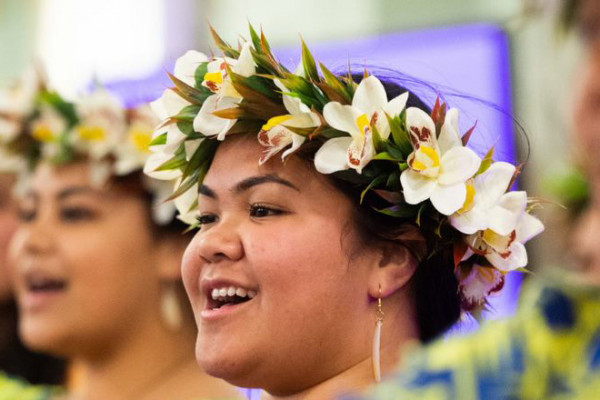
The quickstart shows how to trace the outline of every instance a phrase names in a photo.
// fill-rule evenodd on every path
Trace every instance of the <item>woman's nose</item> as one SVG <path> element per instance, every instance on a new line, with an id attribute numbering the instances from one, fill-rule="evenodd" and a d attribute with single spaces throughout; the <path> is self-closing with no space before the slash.
<path id="1" fill-rule="evenodd" d="M 192 246 L 196 246 L 197 255 L 211 263 L 216 263 L 220 261 L 236 261 L 243 257 L 244 251 L 242 240 L 239 232 L 239 228 L 236 222 L 232 220 L 222 220 L 198 232 L 191 243 Z"/>
<path id="2" fill-rule="evenodd" d="M 53 246 L 53 239 L 55 232 L 53 232 L 52 228 L 47 221 L 42 221 L 41 219 L 37 219 L 29 223 L 22 225 L 18 230 L 15 239 L 17 247 L 21 249 L 21 251 L 33 254 L 44 254 L 50 252 Z M 77 245 L 75 242 L 71 245 Z"/>

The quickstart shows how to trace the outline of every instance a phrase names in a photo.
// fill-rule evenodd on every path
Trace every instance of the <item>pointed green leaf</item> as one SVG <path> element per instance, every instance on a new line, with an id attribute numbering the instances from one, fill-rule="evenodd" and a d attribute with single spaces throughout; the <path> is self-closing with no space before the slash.
<path id="1" fill-rule="evenodd" d="M 494 161 L 493 158 L 495 150 L 495 146 L 493 146 L 488 152 L 482 161 L 479 169 L 475 175 L 476 176 L 481 174 L 488 170 L 491 165 L 492 165 Z"/>
<path id="2" fill-rule="evenodd" d="M 304 70 L 307 77 L 311 80 L 315 82 L 319 82 L 320 80 L 318 73 L 317 67 L 314 59 L 312 55 L 305 42 L 302 39 L 302 61 Z"/>
<path id="3" fill-rule="evenodd" d="M 204 78 L 207 72 L 208 68 L 208 62 L 203 62 L 205 63 L 200 63 L 196 69 L 195 73 L 194 77 L 195 75 L 196 88 L 203 88 L 202 83 L 204 82 Z"/>
<path id="4" fill-rule="evenodd" d="M 387 179 L 385 176 L 381 175 L 376 178 L 372 180 L 369 184 L 361 193 L 359 205 L 360 203 L 361 205 L 367 192 L 376 186 L 382 183 Z"/>
<path id="5" fill-rule="evenodd" d="M 376 211 L 389 216 L 397 218 L 409 218 L 414 217 L 416 212 L 414 208 L 406 205 L 398 206 L 387 207 L 389 208 L 380 209 L 374 208 Z"/>
<path id="6" fill-rule="evenodd" d="M 166 132 L 161 134 L 156 137 L 150 142 L 149 147 L 155 146 L 158 145 L 162 145 L 166 144 L 167 140 L 167 134 Z"/>

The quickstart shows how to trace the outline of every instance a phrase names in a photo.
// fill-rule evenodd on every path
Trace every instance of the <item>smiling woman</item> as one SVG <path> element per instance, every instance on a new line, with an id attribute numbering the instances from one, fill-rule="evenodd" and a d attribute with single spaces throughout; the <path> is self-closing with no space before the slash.
<path id="1" fill-rule="evenodd" d="M 527 265 L 527 256 L 523 243 L 543 230 L 542 223 L 530 214 L 526 192 L 509 192 L 518 170 L 510 164 L 493 161 L 493 148 L 483 159 L 466 146 L 474 129 L 460 135 L 457 111 L 438 101 L 432 109 L 401 86 L 369 74 L 336 77 L 322 64 L 320 74 L 307 46 L 303 45 L 303 64 L 294 74 L 275 60 L 266 38 L 250 28 L 251 40 L 233 49 L 215 33 L 215 41 L 226 56 L 209 58 L 192 50 L 177 61 L 173 78 L 174 86 L 152 105 L 164 121 L 155 132 L 151 155 L 144 170 L 156 178 L 180 179 L 174 195 L 181 219 L 199 229 L 183 255 L 183 278 L 198 327 L 195 358 L 208 373 L 241 386 L 264 388 L 273 399 L 331 399 L 343 392 L 362 389 L 379 380 L 399 360 L 399 351 L 418 341 L 426 342 L 446 331 L 463 313 L 484 307 L 488 295 L 501 290 L 506 273 Z"/>
<path id="2" fill-rule="evenodd" d="M 33 349 L 66 358 L 70 363 L 70 381 L 66 388 L 66 397 L 81 399 L 167 399 L 242 398 L 234 388 L 205 374 L 195 365 L 193 353 L 194 323 L 191 312 L 185 305 L 183 288 L 180 282 L 180 258 L 188 239 L 170 207 L 158 207 L 166 187 L 169 191 L 173 184 L 160 185 L 148 181 L 140 171 L 147 154 L 146 150 L 155 121 L 147 109 L 126 110 L 107 92 L 95 92 L 75 103 L 66 102 L 57 94 L 40 87 L 33 97 L 32 108 L 21 114 L 0 113 L 10 122 L 16 122 L 13 135 L 2 143 L 4 150 L 21 159 L 34 168 L 21 170 L 23 188 L 18 206 L 20 224 L 11 243 L 10 255 L 20 314 L 20 334 L 27 346 Z"/>

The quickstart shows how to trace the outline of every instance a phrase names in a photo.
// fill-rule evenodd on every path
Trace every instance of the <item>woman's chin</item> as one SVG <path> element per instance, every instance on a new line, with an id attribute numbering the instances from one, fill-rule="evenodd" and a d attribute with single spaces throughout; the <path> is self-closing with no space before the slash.
<path id="1" fill-rule="evenodd" d="M 66 356 L 67 351 L 67 347 L 70 341 L 67 339 L 65 334 L 51 329 L 44 329 L 43 327 L 22 323 L 20 330 L 20 337 L 26 347 L 34 351 L 57 356 Z"/>
<path id="2" fill-rule="evenodd" d="M 250 374 L 254 372 L 254 367 L 257 361 L 245 356 L 238 351 L 231 349 L 231 351 L 224 351 L 219 349 L 219 346 L 211 346 L 207 349 L 198 342 L 196 348 L 196 359 L 199 366 L 208 374 L 212 376 L 226 381 L 236 386 L 247 387 L 251 384 Z"/>

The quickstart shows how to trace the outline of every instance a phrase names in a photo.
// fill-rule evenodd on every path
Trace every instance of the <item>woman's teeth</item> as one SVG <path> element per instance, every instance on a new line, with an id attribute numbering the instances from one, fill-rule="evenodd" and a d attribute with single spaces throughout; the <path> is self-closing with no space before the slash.
<path id="1" fill-rule="evenodd" d="M 230 300 L 235 297 L 239 298 L 243 301 L 251 299 L 255 297 L 257 293 L 253 290 L 247 290 L 243 288 L 236 287 L 230 286 L 231 287 L 218 288 L 214 288 L 211 293 L 212 300 L 225 301 Z"/>

